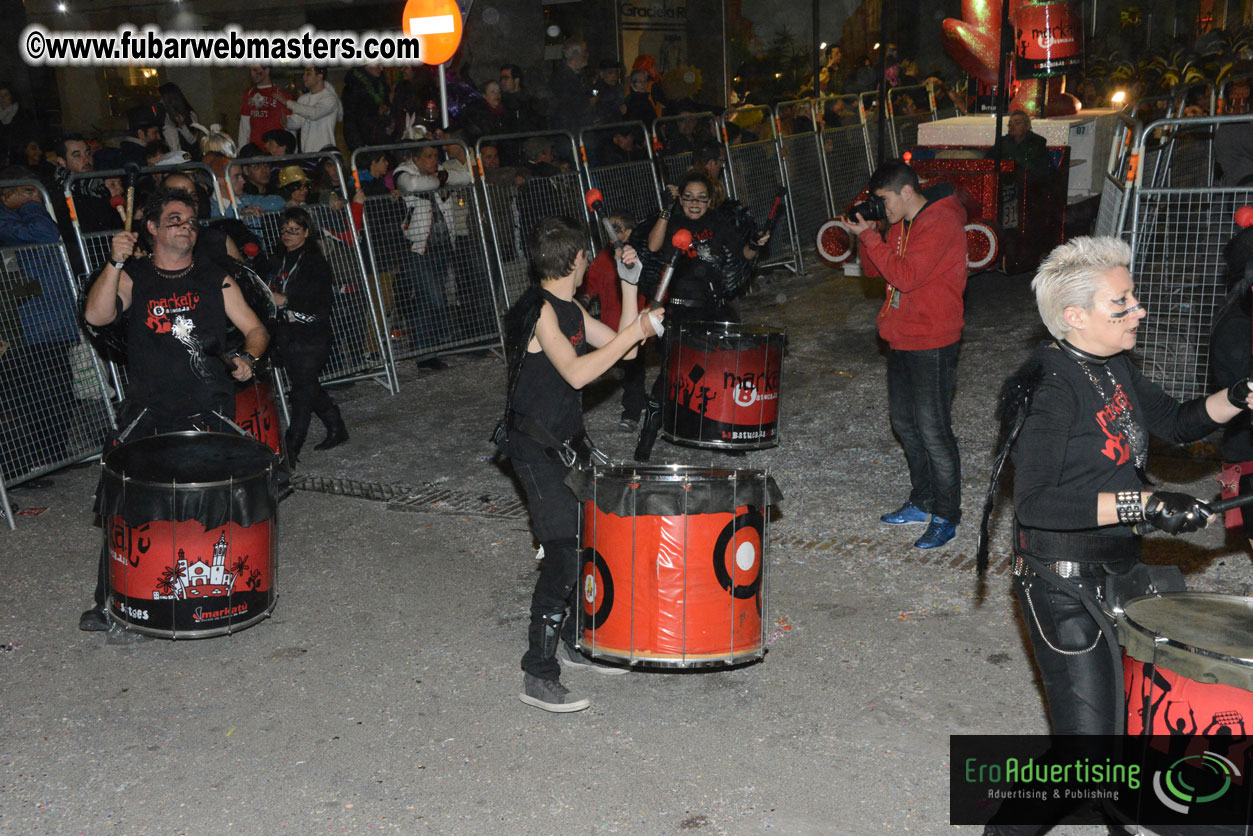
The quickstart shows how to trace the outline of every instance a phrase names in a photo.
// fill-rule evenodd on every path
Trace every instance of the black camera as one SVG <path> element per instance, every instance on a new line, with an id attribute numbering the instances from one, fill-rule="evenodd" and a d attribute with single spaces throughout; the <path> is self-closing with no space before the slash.
<path id="1" fill-rule="evenodd" d="M 877 195 L 871 194 L 864 202 L 855 204 L 849 207 L 846 217 L 855 221 L 855 216 L 860 215 L 863 220 L 873 222 L 880 221 L 886 219 L 886 206 L 883 198 Z"/>

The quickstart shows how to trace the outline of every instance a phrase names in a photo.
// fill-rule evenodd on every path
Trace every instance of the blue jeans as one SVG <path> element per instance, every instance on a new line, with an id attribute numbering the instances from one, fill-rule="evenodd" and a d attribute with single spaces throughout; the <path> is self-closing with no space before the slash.
<path id="1" fill-rule="evenodd" d="M 959 453 L 951 422 L 951 408 L 956 379 L 958 343 L 940 348 L 915 351 L 889 350 L 887 359 L 890 419 L 892 428 L 900 439 L 908 464 L 912 489 L 909 500 L 919 508 L 957 525 L 961 515 L 961 478 Z"/>
<path id="2" fill-rule="evenodd" d="M 444 285 L 448 274 L 451 244 L 431 242 L 424 254 L 408 251 L 402 262 L 398 283 L 397 302 L 419 357 L 433 352 L 423 350 L 452 341 Z"/>

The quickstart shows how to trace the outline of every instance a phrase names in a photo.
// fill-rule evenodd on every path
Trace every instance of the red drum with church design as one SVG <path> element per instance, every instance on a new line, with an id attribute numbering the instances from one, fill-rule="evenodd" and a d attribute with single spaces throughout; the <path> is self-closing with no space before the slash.
<path id="1" fill-rule="evenodd" d="M 582 567 L 580 575 L 579 646 L 596 659 L 652 667 L 694 667 L 731 665 L 760 659 L 764 653 L 766 582 L 765 556 L 769 506 L 779 495 L 773 481 L 764 471 L 708 469 L 676 466 L 596 467 L 579 493 L 584 497 L 582 528 Z"/>
<path id="2" fill-rule="evenodd" d="M 276 454 L 252 438 L 229 434 L 186 432 L 140 438 L 118 446 L 106 454 L 98 507 L 106 523 L 110 592 L 107 603 L 111 617 L 132 631 L 171 639 L 209 637 L 239 631 L 268 616 L 276 603 L 277 527 Z"/>
<path id="3" fill-rule="evenodd" d="M 727 323 L 692 322 L 679 324 L 667 331 L 666 392 L 662 410 L 661 435 L 671 441 L 698 447 L 730 449 L 762 449 L 777 446 L 782 366 L 787 332 Z"/>

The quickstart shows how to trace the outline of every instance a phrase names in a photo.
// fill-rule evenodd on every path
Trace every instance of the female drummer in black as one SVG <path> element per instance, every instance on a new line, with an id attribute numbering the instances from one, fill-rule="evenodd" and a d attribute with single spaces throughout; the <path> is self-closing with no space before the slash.
<path id="1" fill-rule="evenodd" d="M 1250 407 L 1248 379 L 1207 397 L 1178 402 L 1141 374 L 1129 356 L 1146 312 L 1134 296 L 1129 247 L 1117 238 L 1077 238 L 1055 249 L 1041 265 L 1032 284 L 1041 316 L 1054 339 L 1040 347 L 1004 390 L 1030 393 L 1017 411 L 1005 410 L 1015 469 L 1014 589 L 1027 625 L 1044 688 L 1053 735 L 1111 735 L 1121 732 L 1122 670 L 1113 629 L 1097 598 L 1110 575 L 1122 580 L 1124 598 L 1149 592 L 1148 569 L 1139 561 L 1140 535 L 1148 525 L 1175 534 L 1203 526 L 1210 514 L 1204 503 L 1183 494 L 1145 490 L 1145 467 L 1149 433 L 1178 444 L 1199 439 Z M 989 824 L 986 834 L 1035 834 L 1044 821 L 1031 825 Z M 1020 815 L 998 816 L 996 820 L 1024 821 Z"/>
<path id="2" fill-rule="evenodd" d="M 280 308 L 274 343 L 291 383 L 290 423 L 286 436 L 288 459 L 294 464 L 306 438 L 312 414 L 316 413 L 327 429 L 327 437 L 313 449 L 322 450 L 339 445 L 349 438 L 338 408 L 319 382 L 319 376 L 329 357 L 332 335 L 330 322 L 333 294 L 331 268 L 312 239 L 316 232 L 310 216 L 303 208 L 289 208 L 280 215 L 280 239 L 284 250 L 272 256 L 269 273 L 271 289 Z"/>
<path id="3" fill-rule="evenodd" d="M 675 204 L 681 210 L 675 215 L 673 207 L 660 213 L 652 224 L 641 224 L 633 234 L 631 243 L 641 255 L 645 270 L 642 289 L 650 295 L 674 252 L 673 237 L 680 228 L 691 233 L 691 246 L 688 252 L 679 255 L 665 302 L 668 327 L 689 321 L 738 322 L 738 314 L 731 302 L 746 287 L 756 252 L 769 240 L 770 232 L 762 232 L 746 243 L 729 215 L 710 210 L 714 190 L 708 178 L 701 173 L 690 172 L 679 182 Z M 636 461 L 648 461 L 660 424 L 660 409 L 665 386 L 664 369 L 654 384 L 635 457 Z"/>

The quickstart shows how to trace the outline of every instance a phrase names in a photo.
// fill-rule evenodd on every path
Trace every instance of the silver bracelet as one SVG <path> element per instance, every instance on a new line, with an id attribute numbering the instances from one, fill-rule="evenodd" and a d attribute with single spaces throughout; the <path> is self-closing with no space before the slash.
<path id="1" fill-rule="evenodd" d="M 1132 524 L 1145 520 L 1141 491 L 1117 491 L 1115 500 L 1118 522 L 1124 524 Z"/>

